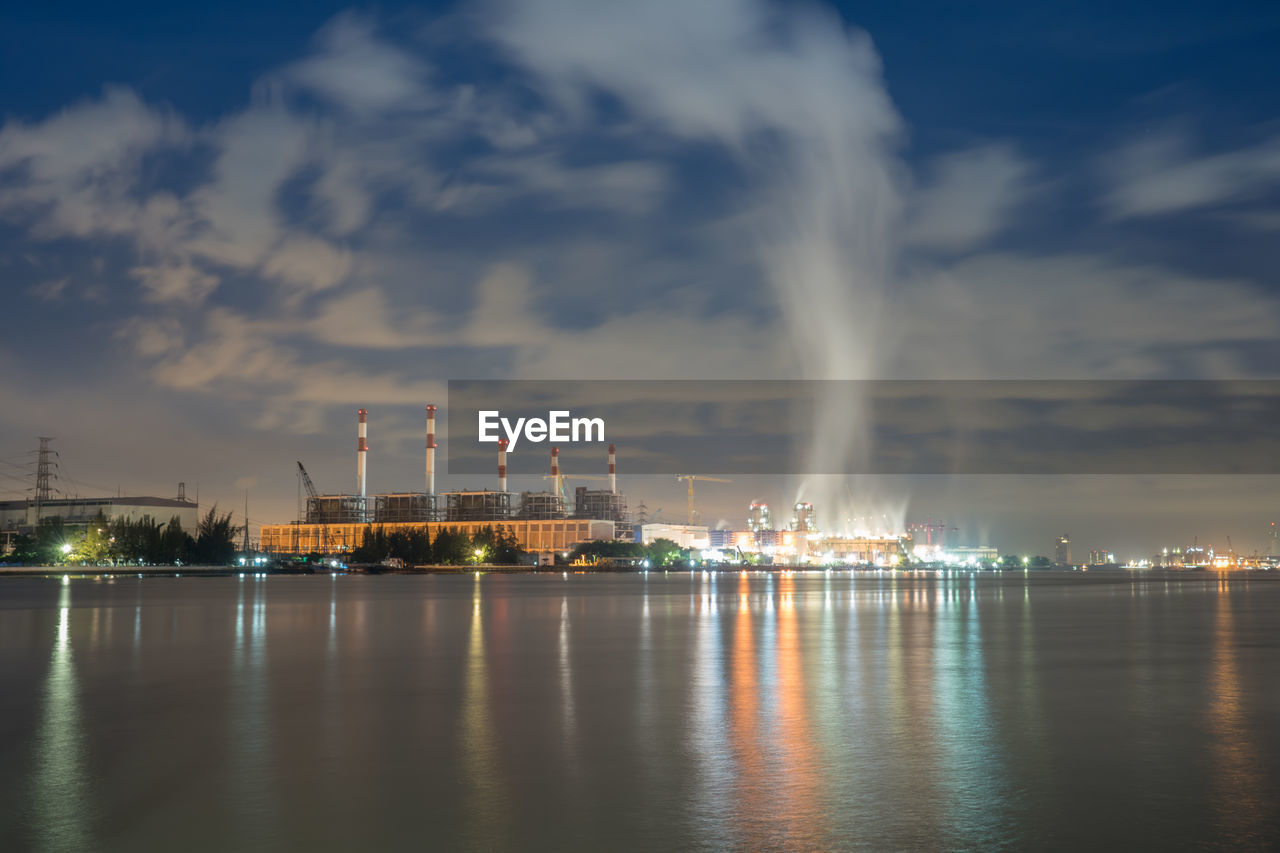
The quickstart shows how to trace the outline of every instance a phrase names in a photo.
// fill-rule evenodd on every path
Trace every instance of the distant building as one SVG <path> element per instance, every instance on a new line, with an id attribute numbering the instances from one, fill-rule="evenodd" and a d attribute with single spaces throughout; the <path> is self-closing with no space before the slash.
<path id="1" fill-rule="evenodd" d="M 947 549 L 943 554 L 948 562 L 962 563 L 973 562 L 995 562 L 999 560 L 1000 556 L 998 548 L 991 546 L 975 546 L 969 547 L 961 546 Z"/>
<path id="2" fill-rule="evenodd" d="M 402 532 L 426 533 L 433 540 L 444 528 L 470 535 L 477 532 L 499 528 L 512 534 L 520 546 L 529 552 L 566 551 L 583 542 L 599 540 L 612 540 L 615 536 L 615 523 L 607 520 L 554 519 L 547 520 L 508 519 L 502 520 L 485 519 L 481 520 L 414 522 L 378 524 L 344 523 L 330 524 L 296 523 L 262 525 L 260 536 L 260 548 L 267 553 L 281 555 L 295 555 L 316 552 L 336 554 L 350 552 L 360 545 L 366 531 L 379 527 L 387 533 Z"/>
<path id="3" fill-rule="evenodd" d="M 1071 556 L 1070 540 L 1068 535 L 1064 534 L 1058 538 L 1055 544 L 1055 562 L 1064 565 L 1068 565 L 1072 563 Z"/>
<path id="4" fill-rule="evenodd" d="M 752 532 L 769 531 L 774 531 L 773 522 L 768 504 L 763 502 L 752 502 L 749 507 L 747 523 L 747 529 Z"/>
<path id="5" fill-rule="evenodd" d="M 1114 555 L 1105 549 L 1095 549 L 1090 551 L 1090 557 L 1089 561 L 1091 565 L 1108 565 L 1115 562 Z"/>
<path id="6" fill-rule="evenodd" d="M 676 543 L 681 549 L 706 549 L 710 547 L 710 532 L 706 526 L 679 524 L 649 523 L 640 526 L 640 542 L 647 545 L 658 539 L 667 539 Z"/>
<path id="7" fill-rule="evenodd" d="M 877 536 L 875 537 L 831 537 L 809 543 L 813 558 L 823 562 L 828 561 L 849 564 L 887 566 L 897 565 L 905 560 L 909 552 L 910 537 L 905 538 Z"/>
<path id="8" fill-rule="evenodd" d="M 29 534 L 43 521 L 58 518 L 66 526 L 83 526 L 95 520 L 100 514 L 109 521 L 124 519 L 136 521 L 147 515 L 160 525 L 166 525 L 172 518 L 177 517 L 184 530 L 194 536 L 198 527 L 198 507 L 195 502 L 179 499 L 144 496 L 138 497 L 86 498 L 51 499 L 38 502 L 26 500 L 0 501 L 0 530 Z"/>
<path id="9" fill-rule="evenodd" d="M 793 515 L 789 529 L 796 532 L 813 533 L 817 531 L 816 515 L 812 504 L 808 502 L 799 502 L 794 505 Z"/>

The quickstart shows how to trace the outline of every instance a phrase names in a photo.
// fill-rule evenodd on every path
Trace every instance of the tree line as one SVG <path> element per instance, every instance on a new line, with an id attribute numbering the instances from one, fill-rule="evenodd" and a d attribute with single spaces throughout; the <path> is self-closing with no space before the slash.
<path id="1" fill-rule="evenodd" d="M 137 519 L 117 518 L 108 520 L 100 510 L 96 518 L 84 525 L 66 525 L 60 517 L 42 518 L 33 534 L 14 537 L 13 551 L 2 559 L 9 564 L 45 565 L 77 564 L 97 565 L 228 565 L 233 562 L 237 548 L 236 541 L 243 528 L 232 523 L 232 513 L 218 514 L 216 504 L 199 520 L 195 537 L 184 530 L 177 515 L 164 525 L 148 515 Z"/>
<path id="2" fill-rule="evenodd" d="M 426 529 L 395 530 L 387 531 L 384 527 L 368 525 L 363 532 L 361 544 L 351 553 L 351 562 L 371 564 L 399 561 L 407 565 L 464 565 L 468 564 L 515 565 L 522 562 L 526 554 L 510 527 L 502 525 L 484 527 L 470 534 L 456 528 L 446 527 L 439 529 L 433 540 Z"/>
<path id="3" fill-rule="evenodd" d="M 600 540 L 580 543 L 573 550 L 570 556 L 571 561 L 588 556 L 602 561 L 611 560 L 625 560 L 648 561 L 651 566 L 658 567 L 677 565 L 687 562 L 691 553 L 670 539 L 658 538 L 647 545 L 633 542 Z"/>

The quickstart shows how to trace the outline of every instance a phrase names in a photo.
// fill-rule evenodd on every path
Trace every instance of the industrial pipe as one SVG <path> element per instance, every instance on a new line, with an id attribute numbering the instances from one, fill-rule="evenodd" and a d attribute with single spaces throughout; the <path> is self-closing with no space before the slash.
<path id="1" fill-rule="evenodd" d="M 435 451 L 436 447 L 435 436 L 435 421 L 436 405 L 426 405 L 426 449 L 425 464 L 426 490 L 428 495 L 435 495 Z"/>
<path id="2" fill-rule="evenodd" d="M 507 439 L 503 438 L 498 440 L 498 492 L 507 492 L 507 469 L 506 458 L 508 443 Z"/>
<path id="3" fill-rule="evenodd" d="M 367 410 L 362 408 L 358 410 L 358 432 L 357 465 L 358 490 L 362 501 L 366 496 L 366 467 L 367 439 Z"/>

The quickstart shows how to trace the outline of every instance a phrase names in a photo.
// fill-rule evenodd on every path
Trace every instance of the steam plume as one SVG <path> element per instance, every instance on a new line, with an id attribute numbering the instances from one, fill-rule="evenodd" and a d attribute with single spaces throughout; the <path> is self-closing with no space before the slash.
<path id="1" fill-rule="evenodd" d="M 591 95 L 602 90 L 621 100 L 633 119 L 681 137 L 715 141 L 727 147 L 755 185 L 764 187 L 753 212 L 761 264 L 785 314 L 805 377 L 822 380 L 875 377 L 886 288 L 902 206 L 894 144 L 901 126 L 883 85 L 879 60 L 867 36 L 814 9 L 784 9 L 761 0 L 662 0 L 618 3 L 554 1 L 510 4 L 495 19 L 495 36 L 541 77 L 550 92 L 570 113 L 585 109 Z M 853 397 L 828 397 L 818 406 L 805 472 L 841 472 L 870 450 L 863 401 Z M 810 476 L 800 490 L 836 524 L 850 514 L 844 477 Z"/>

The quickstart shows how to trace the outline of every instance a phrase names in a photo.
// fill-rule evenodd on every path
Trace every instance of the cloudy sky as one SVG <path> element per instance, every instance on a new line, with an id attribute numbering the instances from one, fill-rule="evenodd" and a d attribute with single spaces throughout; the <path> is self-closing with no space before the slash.
<path id="1" fill-rule="evenodd" d="M 585 4 L 563 0 L 360 6 L 314 2 L 292 4 L 28 4 L 0 10 L 0 279 L 5 285 L 0 370 L 0 498 L 24 495 L 21 465 L 40 434 L 56 436 L 63 492 L 173 494 L 181 480 L 205 502 L 240 507 L 248 488 L 253 523 L 293 518 L 300 458 L 324 492 L 353 487 L 354 408 L 370 409 L 371 483 L 377 491 L 420 487 L 423 404 L 441 402 L 449 378 L 1275 378 L 1280 348 L 1280 108 L 1275 93 L 1280 12 L 1257 3 L 1175 4 L 985 4 L 960 12 L 917 3 L 842 5 L 725 0 Z M 1278 513 L 1275 478 L 983 478 L 710 484 L 699 495 L 707 520 L 739 522 L 749 498 L 784 504 L 803 493 L 846 515 L 948 518 L 975 540 L 1046 553 L 1053 533 L 1070 532 L 1080 547 L 1140 548 L 1173 538 L 1234 539 L 1237 549 L 1265 548 L 1262 527 Z M 875 451 L 847 433 L 858 406 L 845 402 L 802 427 L 852 458 Z M 631 483 L 630 499 L 681 517 L 684 488 L 664 478 Z M 444 487 L 485 484 L 444 477 Z"/>

